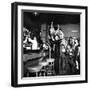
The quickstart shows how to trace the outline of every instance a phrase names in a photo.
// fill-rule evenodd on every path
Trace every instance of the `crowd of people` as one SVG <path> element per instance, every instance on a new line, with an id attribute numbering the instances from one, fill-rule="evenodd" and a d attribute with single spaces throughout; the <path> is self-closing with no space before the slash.
<path id="1" fill-rule="evenodd" d="M 66 39 L 64 38 L 61 40 L 55 41 L 53 42 L 55 45 L 55 49 L 52 48 L 52 57 L 56 58 L 55 59 L 55 70 L 57 74 L 68 74 L 66 73 L 71 74 L 79 74 L 80 72 L 80 44 L 78 39 L 71 37 L 70 36 L 68 40 L 64 40 Z M 54 45 L 52 46 L 53 48 L 54 46 Z"/>
<path id="2" fill-rule="evenodd" d="M 80 74 L 80 42 L 79 38 L 75 37 L 65 37 L 64 34 L 59 25 L 57 25 L 57 30 L 54 29 L 53 24 L 52 22 L 51 24 L 50 33 L 49 37 L 52 50 L 52 59 L 54 56 L 55 60 L 55 69 L 56 75 L 61 74 Z"/>

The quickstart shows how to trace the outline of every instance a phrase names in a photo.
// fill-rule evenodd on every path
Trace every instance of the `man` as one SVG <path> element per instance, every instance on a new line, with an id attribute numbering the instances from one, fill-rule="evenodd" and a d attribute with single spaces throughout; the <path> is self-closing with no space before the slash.
<path id="1" fill-rule="evenodd" d="M 63 39 L 64 38 L 64 34 L 60 28 L 60 27 L 59 23 L 57 26 L 57 30 L 55 31 L 55 35 L 58 35 L 60 39 Z"/>
<path id="2" fill-rule="evenodd" d="M 38 44 L 36 36 L 35 38 L 34 36 L 33 40 L 30 38 L 28 38 L 29 42 L 33 43 L 32 44 L 32 50 L 37 50 L 38 48 Z"/>

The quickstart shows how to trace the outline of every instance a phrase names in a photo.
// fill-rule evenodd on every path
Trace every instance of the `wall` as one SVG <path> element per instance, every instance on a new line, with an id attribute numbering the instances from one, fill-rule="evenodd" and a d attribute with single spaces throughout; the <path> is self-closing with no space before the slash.
<path id="1" fill-rule="evenodd" d="M 1 0 L 0 5 L 0 90 L 13 90 L 17 88 L 14 88 L 10 86 L 11 70 L 11 2 L 16 1 L 18 1 L 18 0 Z M 51 90 L 49 89 L 56 90 L 68 90 L 66 89 L 73 90 L 90 90 L 89 87 L 90 89 L 90 80 L 89 78 L 89 83 L 85 84 L 78 84 L 62 85 L 46 86 L 31 87 L 19 88 L 17 89 L 23 90 L 25 89 L 30 90 Z M 20 0 L 19 1 L 23 1 L 27 2 L 26 1 L 30 2 L 45 3 L 60 4 L 76 5 L 87 5 L 89 8 L 90 9 L 90 0 Z M 90 70 L 89 71 L 89 77 L 90 75 Z M 89 47 L 90 45 L 90 40 L 89 42 Z M 90 48 L 88 48 L 88 52 L 90 49 Z M 90 15 L 90 11 L 89 12 L 89 17 Z M 90 55 L 89 54 L 89 59 L 90 59 Z M 90 69 L 90 65 L 89 64 L 89 69 Z M 89 61 L 88 63 L 90 63 L 90 60 Z M 90 18 L 87 19 L 90 20 Z M 87 32 L 89 32 L 88 35 L 90 32 L 90 31 Z M 90 39 L 90 34 L 89 37 Z M 90 21 L 89 22 L 90 24 Z"/>
<path id="2" fill-rule="evenodd" d="M 72 37 L 70 36 L 75 37 L 79 37 L 80 33 L 80 25 L 76 24 L 68 24 L 64 25 L 61 25 L 63 32 L 66 38 L 67 37 Z"/>

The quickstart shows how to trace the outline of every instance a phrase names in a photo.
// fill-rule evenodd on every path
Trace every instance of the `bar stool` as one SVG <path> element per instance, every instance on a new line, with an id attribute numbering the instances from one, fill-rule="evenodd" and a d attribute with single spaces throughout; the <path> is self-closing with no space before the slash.
<path id="1" fill-rule="evenodd" d="M 55 73 L 54 70 L 54 63 L 55 59 L 53 58 L 49 58 L 48 60 L 47 58 L 48 66 L 48 74 L 54 74 Z"/>
<path id="2" fill-rule="evenodd" d="M 46 76 L 47 70 L 46 72 L 46 68 L 48 64 L 48 62 L 47 61 L 43 61 L 38 64 L 42 66 L 41 72 L 43 72 L 43 76 Z"/>
<path id="3" fill-rule="evenodd" d="M 28 71 L 31 73 L 35 73 L 36 77 L 38 77 L 38 73 L 39 73 L 42 67 L 41 65 L 37 65 L 37 66 L 28 67 Z"/>

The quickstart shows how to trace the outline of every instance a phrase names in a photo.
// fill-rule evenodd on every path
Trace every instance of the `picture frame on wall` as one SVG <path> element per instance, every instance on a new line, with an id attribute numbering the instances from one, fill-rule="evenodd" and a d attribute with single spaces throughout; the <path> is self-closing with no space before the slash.
<path id="1" fill-rule="evenodd" d="M 87 25 L 88 25 L 87 21 L 87 17 L 88 7 L 86 6 L 80 6 L 52 4 L 33 3 L 23 2 L 15 2 L 11 4 L 11 32 L 11 45 L 11 74 L 11 85 L 14 87 L 32 86 L 49 85 L 63 84 L 86 83 L 88 82 L 88 73 L 87 69 L 88 65 L 87 56 L 87 51 L 88 47 L 87 42 L 87 32 L 88 34 Z"/>

